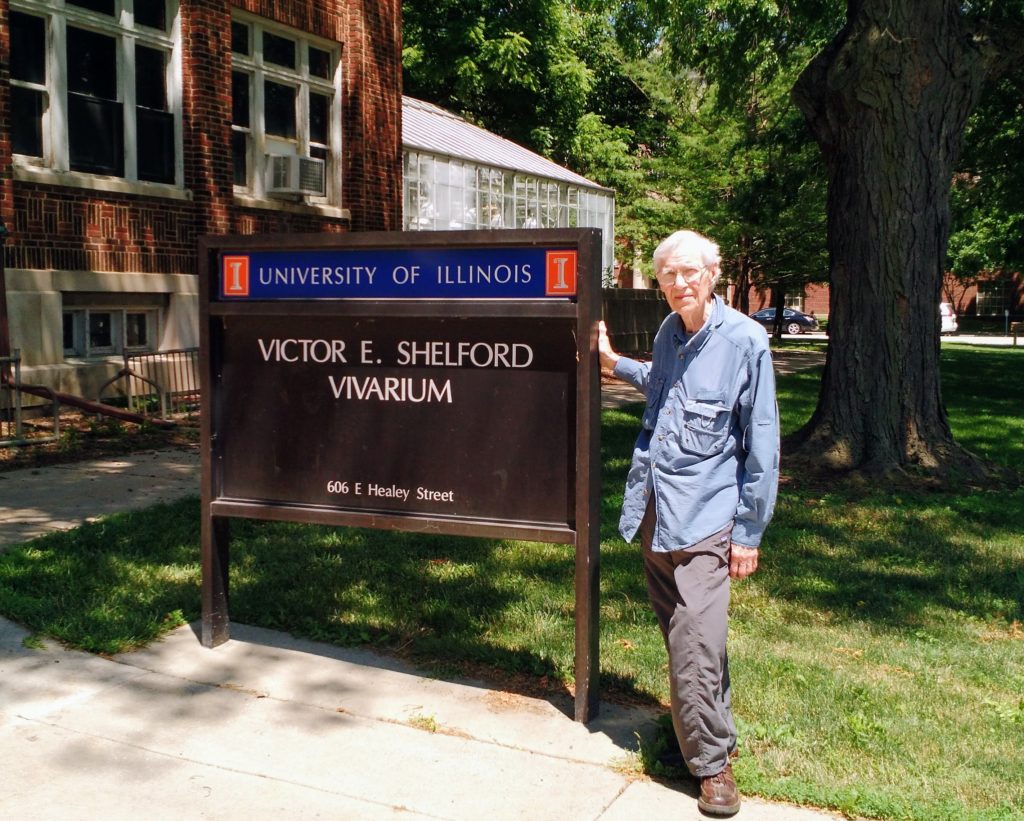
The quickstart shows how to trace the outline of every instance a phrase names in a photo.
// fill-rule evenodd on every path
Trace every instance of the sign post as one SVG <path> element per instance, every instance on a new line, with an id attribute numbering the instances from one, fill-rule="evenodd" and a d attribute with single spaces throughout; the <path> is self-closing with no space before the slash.
<path id="1" fill-rule="evenodd" d="M 590 228 L 542 231 L 374 233 L 207 237 L 200 240 L 202 427 L 202 643 L 213 648 L 229 637 L 230 518 L 248 518 L 574 544 L 576 552 L 576 720 L 587 721 L 597 712 L 600 497 L 598 323 L 600 316 L 600 233 Z"/>

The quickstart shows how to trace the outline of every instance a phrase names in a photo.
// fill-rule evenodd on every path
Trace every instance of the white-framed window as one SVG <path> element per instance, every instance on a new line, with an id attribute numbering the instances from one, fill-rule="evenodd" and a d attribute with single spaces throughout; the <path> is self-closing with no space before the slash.
<path id="1" fill-rule="evenodd" d="M 180 46 L 177 0 L 14 0 L 10 9 L 12 113 L 11 134 L 16 163 L 56 171 L 108 176 L 132 181 L 182 185 Z"/>
<path id="2" fill-rule="evenodd" d="M 235 190 L 261 199 L 268 196 L 303 196 L 314 202 L 340 204 L 341 130 L 340 125 L 341 97 L 340 54 L 337 44 L 248 15 L 236 14 L 232 20 L 232 152 Z M 275 161 L 273 157 L 289 157 L 297 160 Z"/>
<path id="3" fill-rule="evenodd" d="M 801 311 L 803 311 L 804 297 L 803 288 L 793 293 L 786 293 L 784 300 L 784 306 L 790 308 Z"/>
<path id="4" fill-rule="evenodd" d="M 978 282 L 978 288 L 976 304 L 976 312 L 978 316 L 1002 316 L 1005 310 L 1009 307 L 1006 282 L 1002 279 Z"/>
<path id="5" fill-rule="evenodd" d="M 127 353 L 156 350 L 159 331 L 159 309 L 145 306 L 115 307 L 98 305 L 87 307 L 68 306 L 63 310 L 62 339 L 64 355 L 68 357 L 91 358 Z"/>

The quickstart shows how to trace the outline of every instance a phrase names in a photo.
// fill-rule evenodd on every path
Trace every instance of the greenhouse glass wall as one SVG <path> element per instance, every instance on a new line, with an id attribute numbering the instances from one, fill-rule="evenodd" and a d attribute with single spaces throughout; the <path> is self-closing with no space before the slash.
<path id="1" fill-rule="evenodd" d="M 599 186 L 584 177 L 433 104 L 406 96 L 403 100 L 404 201 L 404 227 L 408 230 L 599 227 L 603 232 L 602 266 L 607 275 L 614 267 L 614 191 Z"/>
<path id="2" fill-rule="evenodd" d="M 603 230 L 602 269 L 608 271 L 613 267 L 614 199 L 609 193 L 564 182 L 407 149 L 405 153 L 404 182 L 404 223 L 407 230 L 596 227 Z"/>

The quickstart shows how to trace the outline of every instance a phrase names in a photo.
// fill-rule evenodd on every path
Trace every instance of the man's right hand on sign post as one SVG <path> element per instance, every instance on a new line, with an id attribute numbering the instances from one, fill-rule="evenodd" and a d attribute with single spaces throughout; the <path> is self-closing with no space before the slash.
<path id="1" fill-rule="evenodd" d="M 613 370 L 620 356 L 615 353 L 610 343 L 605 322 L 600 320 L 599 325 L 599 330 L 598 347 L 601 367 L 609 371 Z"/>

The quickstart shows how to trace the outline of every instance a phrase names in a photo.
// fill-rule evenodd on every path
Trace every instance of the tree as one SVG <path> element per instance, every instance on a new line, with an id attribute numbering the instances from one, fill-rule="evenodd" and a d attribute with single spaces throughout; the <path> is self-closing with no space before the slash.
<path id="1" fill-rule="evenodd" d="M 998 168 L 1000 145 L 1019 144 L 1020 94 L 1024 72 L 1024 0 L 577 0 L 464 0 L 406 0 L 409 89 L 431 86 L 434 101 L 474 114 L 479 122 L 554 158 L 628 184 L 618 212 L 624 238 L 646 256 L 653 239 L 682 224 L 704 226 L 721 241 L 738 276 L 783 288 L 817 257 L 809 230 L 820 196 L 819 175 L 778 89 L 789 89 L 819 148 L 828 187 L 826 234 L 831 292 L 829 353 L 816 412 L 787 448 L 834 467 L 884 473 L 916 467 L 940 473 L 962 467 L 978 473 L 980 466 L 952 440 L 940 392 L 938 303 L 948 251 L 954 266 L 1012 264 L 1021 258 L 1020 169 Z M 953 204 L 967 224 L 950 245 L 950 182 L 959 181 Z M 671 75 L 679 85 L 680 94 L 666 93 L 663 80 Z M 675 57 L 671 74 L 660 65 L 663 51 Z M 967 165 L 960 163 L 965 131 L 968 139 Z M 994 89 L 972 121 L 986 88 Z M 1010 118 L 1010 133 L 999 127 L 1000 116 Z M 645 176 L 633 193 L 637 169 Z"/>
<path id="2" fill-rule="evenodd" d="M 823 457 L 829 466 L 885 473 L 911 466 L 942 472 L 955 468 L 979 469 L 971 456 L 954 442 L 941 397 L 939 378 L 939 326 L 937 312 L 950 228 L 949 189 L 958 161 L 964 129 L 986 83 L 1007 69 L 1021 52 L 1021 3 L 1015 2 L 984 4 L 937 0 L 848 0 L 844 27 L 804 70 L 793 93 L 819 144 L 829 175 L 828 226 L 831 296 L 829 350 L 817 410 L 795 440 L 804 454 Z"/>
<path id="3" fill-rule="evenodd" d="M 661 144 L 649 146 L 642 166 L 646 173 L 647 195 L 618 208 L 620 235 L 628 232 L 631 242 L 642 244 L 644 257 L 665 234 L 684 226 L 698 227 L 714 237 L 723 250 L 724 275 L 736 284 L 734 306 L 747 313 L 749 288 L 770 289 L 780 301 L 786 293 L 797 293 L 806 283 L 823 281 L 827 276 L 824 223 L 825 179 L 817 148 L 789 94 L 801 64 L 795 59 L 760 73 L 757 82 L 728 83 L 731 79 L 724 71 L 702 73 L 695 70 L 696 43 L 670 39 L 650 51 L 639 64 L 638 81 L 654 101 L 671 128 Z M 628 24 L 637 25 L 637 8 L 629 6 Z M 627 43 L 626 51 L 638 51 L 636 43 Z"/>
<path id="4" fill-rule="evenodd" d="M 948 248 L 947 283 L 974 284 L 981 273 L 1024 270 L 1024 140 L 1024 72 L 1018 72 L 990 85 L 984 92 L 978 108 L 969 120 L 965 134 L 963 155 L 953 182 L 951 197 L 952 232 Z"/>
<path id="5" fill-rule="evenodd" d="M 590 101 L 598 80 L 587 62 L 590 54 L 603 52 L 602 27 L 567 0 L 423 0 L 403 0 L 404 80 L 406 92 L 454 111 L 492 131 L 544 155 L 563 161 L 571 152 L 581 118 L 595 110 Z"/>

